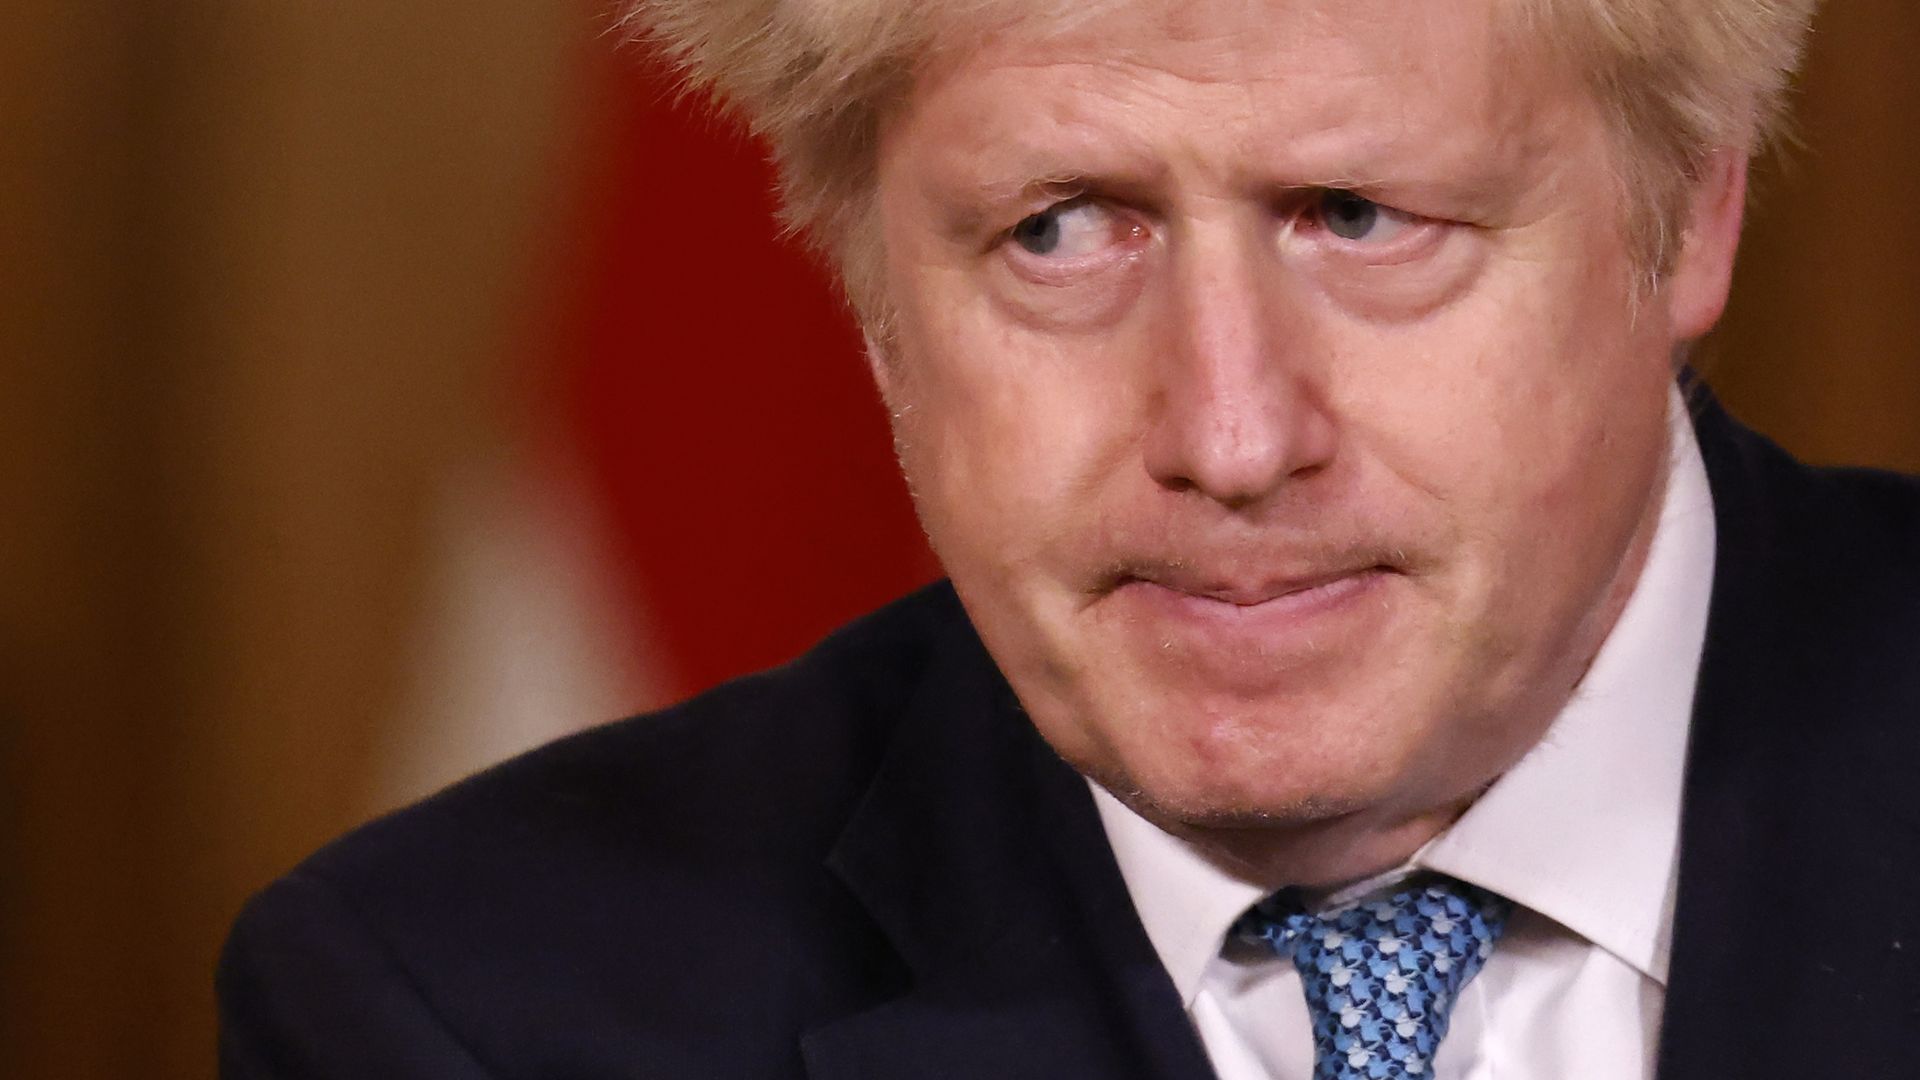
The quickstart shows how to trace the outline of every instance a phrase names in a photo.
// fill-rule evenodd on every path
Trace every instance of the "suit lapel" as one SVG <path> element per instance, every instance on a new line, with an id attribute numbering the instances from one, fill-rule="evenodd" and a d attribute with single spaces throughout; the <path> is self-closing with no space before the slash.
<path id="1" fill-rule="evenodd" d="M 1920 627 L 1913 625 L 1913 558 L 1898 548 L 1920 538 L 1873 515 L 1862 483 L 1839 485 L 1804 468 L 1762 438 L 1739 427 L 1700 389 L 1697 428 L 1712 485 L 1719 542 L 1712 607 L 1695 705 L 1681 828 L 1681 863 L 1659 1073 L 1670 1080 L 1706 1077 L 1907 1076 L 1920 1060 L 1920 845 L 1914 826 L 1911 771 L 1920 757 L 1914 702 Z M 1912 499 L 1887 482 L 1885 510 Z"/>
<path id="2" fill-rule="evenodd" d="M 1175 992 L 1135 915 L 1083 781 L 1041 741 L 956 605 L 950 633 L 908 710 L 874 782 L 829 859 L 832 867 L 872 916 L 910 971 L 910 985 L 900 996 L 807 1033 L 801 1048 L 814 1080 L 976 1078 L 1204 1078 L 1212 1075 Z"/>

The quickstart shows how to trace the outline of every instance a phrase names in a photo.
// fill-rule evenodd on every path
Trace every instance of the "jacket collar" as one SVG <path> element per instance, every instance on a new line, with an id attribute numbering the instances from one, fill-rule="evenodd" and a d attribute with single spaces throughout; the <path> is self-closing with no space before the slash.
<path id="1" fill-rule="evenodd" d="M 1920 758 L 1917 597 L 1920 593 L 1910 546 L 1920 542 L 1920 522 L 1910 519 L 1916 494 L 1907 481 L 1861 474 L 1845 485 L 1798 464 L 1770 442 L 1733 422 L 1701 385 L 1690 392 L 1714 498 L 1719 542 L 1713 596 L 1690 737 L 1680 840 L 1681 863 L 1660 1061 L 1661 1077 L 1734 1076 L 1905 1075 L 1920 1052 L 1920 840 L 1916 834 L 1911 770 Z"/>
<path id="2" fill-rule="evenodd" d="M 909 986 L 897 997 L 810 1031 L 801 1042 L 807 1066 L 815 1080 L 851 1080 L 856 1077 L 1207 1077 L 1212 1071 L 1132 908 L 1083 781 L 1040 739 L 949 591 L 951 619 L 870 788 L 829 858 L 829 865 L 867 910 L 909 970 Z"/>

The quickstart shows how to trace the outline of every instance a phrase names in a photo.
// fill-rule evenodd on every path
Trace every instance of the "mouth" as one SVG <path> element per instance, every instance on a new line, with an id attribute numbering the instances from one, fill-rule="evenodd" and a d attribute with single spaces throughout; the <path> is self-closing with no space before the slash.
<path id="1" fill-rule="evenodd" d="M 1278 651 L 1325 646 L 1336 626 L 1355 626 L 1352 616 L 1373 606 L 1361 603 L 1403 572 L 1384 563 L 1359 564 L 1267 577 L 1210 575 L 1176 567 L 1143 568 L 1118 576 L 1111 595 L 1135 623 L 1165 643 L 1196 635 L 1195 643 L 1225 646 L 1241 643 Z"/>
<path id="2" fill-rule="evenodd" d="M 1252 581 L 1207 576 L 1179 568 L 1148 570 L 1120 575 L 1115 588 L 1144 584 L 1191 600 L 1243 608 L 1255 608 L 1273 604 L 1299 604 L 1326 598 L 1369 585 L 1374 576 L 1398 572 L 1385 564 L 1371 564 Z"/>

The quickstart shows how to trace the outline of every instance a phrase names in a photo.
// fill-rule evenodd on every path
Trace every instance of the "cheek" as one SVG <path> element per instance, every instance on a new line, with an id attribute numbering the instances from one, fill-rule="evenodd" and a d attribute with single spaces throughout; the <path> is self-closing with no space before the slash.
<path id="1" fill-rule="evenodd" d="M 1405 500 L 1430 510 L 1429 532 L 1453 537 L 1456 581 L 1486 605 L 1539 612 L 1591 594 L 1629 540 L 1663 461 L 1669 368 L 1657 336 L 1628 318 L 1625 263 L 1612 264 L 1603 250 L 1552 261 L 1516 261 L 1492 268 L 1484 289 L 1418 326 L 1379 331 L 1337 366 L 1350 445 L 1375 476 L 1376 490 L 1418 491 L 1425 498 Z"/>
<path id="2" fill-rule="evenodd" d="M 1118 381 L 1088 378 L 1089 366 L 1100 363 L 1065 344 L 1010 326 L 963 300 L 918 311 L 902 333 L 902 359 L 891 402 L 900 457 L 935 549 L 957 570 L 981 563 L 1007 565 L 1034 561 L 1059 537 L 1073 531 L 1069 516 L 1095 499 L 1125 438 Z"/>
<path id="3" fill-rule="evenodd" d="M 1549 498 L 1565 481 L 1602 465 L 1620 418 L 1632 425 L 1649 410 L 1662 414 L 1668 373 L 1665 352 L 1648 334 L 1636 330 L 1626 298 L 1628 270 L 1609 245 L 1572 245 L 1556 258 L 1511 258 L 1491 266 L 1472 295 L 1416 326 L 1372 329 L 1368 348 L 1345 363 L 1346 416 L 1358 418 L 1367 437 L 1379 442 L 1386 457 L 1439 494 L 1478 492 L 1477 500 Z"/>

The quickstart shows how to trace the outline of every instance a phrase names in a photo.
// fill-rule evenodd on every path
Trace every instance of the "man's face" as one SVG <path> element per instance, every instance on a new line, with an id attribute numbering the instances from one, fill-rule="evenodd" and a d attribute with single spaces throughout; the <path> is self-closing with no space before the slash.
<path id="1" fill-rule="evenodd" d="M 879 189 L 887 275 L 897 319 L 879 373 L 923 522 L 971 617 L 1041 731 L 1064 757 L 1166 826 L 1303 825 L 1350 816 L 1390 823 L 1467 800 L 1536 741 L 1602 641 L 1638 572 L 1664 483 L 1670 348 L 1692 327 L 1660 296 L 1635 302 L 1605 130 L 1596 107 L 1573 81 L 1499 43 L 1492 0 L 1277 0 L 1135 6 L 1062 34 L 1010 32 L 929 74 L 881 138 Z"/>

